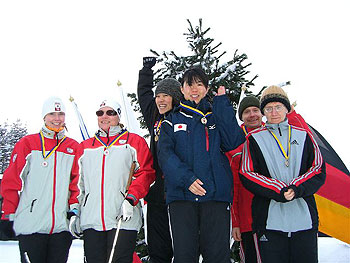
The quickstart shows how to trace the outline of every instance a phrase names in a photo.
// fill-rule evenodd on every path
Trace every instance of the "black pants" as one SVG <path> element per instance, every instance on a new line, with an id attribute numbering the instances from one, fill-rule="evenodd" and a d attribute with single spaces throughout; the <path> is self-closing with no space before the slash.
<path id="1" fill-rule="evenodd" d="M 170 236 L 169 221 L 167 207 L 165 204 L 156 204 L 149 202 L 147 205 L 147 237 L 148 251 L 150 258 L 150 263 L 170 263 L 173 256 L 171 234 Z"/>
<path id="2" fill-rule="evenodd" d="M 230 263 L 230 210 L 229 203 L 211 201 L 199 203 L 188 201 L 176 201 L 169 204 L 169 211 L 174 252 L 174 263 L 198 263 L 199 253 L 203 256 L 203 263 Z"/>
<path id="3" fill-rule="evenodd" d="M 21 257 L 21 263 L 27 263 L 29 262 L 34 263 L 46 263 L 50 262 L 57 263 L 62 263 L 67 262 L 68 258 L 69 250 L 72 242 L 72 238 L 70 232 L 64 231 L 66 232 L 57 233 L 49 235 L 50 234 L 41 234 L 37 233 L 28 235 L 18 235 L 20 253 Z"/>
<path id="4" fill-rule="evenodd" d="M 245 232 L 241 233 L 241 236 L 242 240 L 240 243 L 240 252 L 241 262 L 244 263 L 260 263 L 261 261 L 259 253 L 259 250 L 257 254 L 257 248 L 258 244 L 254 241 L 253 231 L 248 231 L 250 232 Z"/>
<path id="5" fill-rule="evenodd" d="M 108 262 L 112 248 L 116 230 L 104 231 L 97 231 L 92 229 L 88 229 L 83 232 L 84 246 L 85 262 L 92 263 L 104 263 Z M 120 230 L 118 235 L 117 242 L 115 248 L 112 263 L 132 263 L 133 259 L 133 254 L 136 245 L 137 231 L 129 230 Z"/>
<path id="6" fill-rule="evenodd" d="M 309 230 L 305 231 L 293 232 L 289 238 L 286 233 L 283 233 L 279 231 L 273 231 L 265 230 L 267 231 L 258 232 L 257 235 L 258 242 L 263 263 L 318 263 L 317 236 L 317 230 Z"/>

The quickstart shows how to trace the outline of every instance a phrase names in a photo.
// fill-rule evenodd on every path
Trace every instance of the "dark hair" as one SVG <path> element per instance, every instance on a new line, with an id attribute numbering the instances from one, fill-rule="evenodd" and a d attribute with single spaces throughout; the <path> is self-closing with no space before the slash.
<path id="1" fill-rule="evenodd" d="M 189 85 L 191 86 L 193 82 L 197 82 L 200 81 L 205 85 L 203 86 L 208 87 L 209 83 L 209 79 L 203 69 L 197 66 L 193 67 L 192 67 L 185 71 L 185 72 L 183 75 L 181 82 L 182 86 L 183 86 L 185 82 Z"/>

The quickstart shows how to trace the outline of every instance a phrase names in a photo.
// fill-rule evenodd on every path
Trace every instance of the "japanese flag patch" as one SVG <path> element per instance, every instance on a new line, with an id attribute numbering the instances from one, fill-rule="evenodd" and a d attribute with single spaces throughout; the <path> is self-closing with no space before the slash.
<path id="1" fill-rule="evenodd" d="M 186 131 L 187 129 L 187 124 L 175 124 L 174 127 L 174 132 L 181 131 Z"/>

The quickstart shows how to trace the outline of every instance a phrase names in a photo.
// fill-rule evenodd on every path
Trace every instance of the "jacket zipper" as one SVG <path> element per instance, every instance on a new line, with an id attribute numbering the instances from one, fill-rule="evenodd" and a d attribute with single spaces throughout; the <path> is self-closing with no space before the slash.
<path id="1" fill-rule="evenodd" d="M 205 127 L 206 139 L 206 150 L 209 151 L 209 136 L 208 129 L 209 128 Z"/>
<path id="2" fill-rule="evenodd" d="M 52 226 L 50 231 L 49 234 L 52 234 L 54 229 L 55 223 L 55 208 L 56 188 L 56 173 L 57 165 L 56 161 L 57 157 L 57 153 L 55 150 L 54 157 L 54 167 L 53 184 L 53 192 L 52 205 L 51 209 L 52 219 Z"/>
<path id="3" fill-rule="evenodd" d="M 84 202 L 83 207 L 85 207 L 89 194 L 89 192 L 85 197 L 85 198 Z"/>
<path id="4" fill-rule="evenodd" d="M 102 223 L 103 231 L 106 231 L 104 215 L 104 182 L 105 166 L 105 154 L 103 154 L 102 167 L 101 185 L 101 219 Z"/>

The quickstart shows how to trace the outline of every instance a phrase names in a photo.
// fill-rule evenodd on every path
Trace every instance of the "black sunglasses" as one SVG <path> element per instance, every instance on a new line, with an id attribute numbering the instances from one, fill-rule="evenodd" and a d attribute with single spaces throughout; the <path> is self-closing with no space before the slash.
<path id="1" fill-rule="evenodd" d="M 117 114 L 118 113 L 114 110 L 108 110 L 105 112 L 103 110 L 98 110 L 97 112 L 96 110 L 96 115 L 99 117 L 103 116 L 104 114 L 105 113 L 108 115 L 106 116 L 116 116 Z"/>

